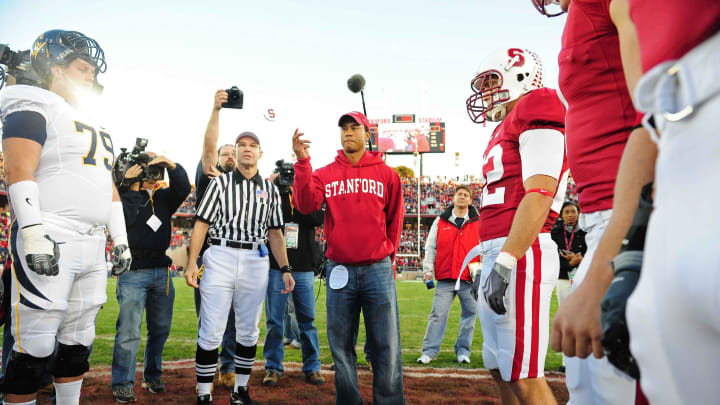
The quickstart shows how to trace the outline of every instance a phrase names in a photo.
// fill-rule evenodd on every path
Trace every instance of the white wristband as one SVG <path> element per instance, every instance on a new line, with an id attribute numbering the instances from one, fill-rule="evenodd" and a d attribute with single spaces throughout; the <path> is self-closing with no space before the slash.
<path id="1" fill-rule="evenodd" d="M 504 251 L 501 251 L 497 258 L 495 262 L 504 266 L 510 269 L 513 269 L 517 261 L 517 258 L 513 255 L 508 252 Z"/>
<path id="2" fill-rule="evenodd" d="M 11 203 L 20 228 L 24 228 L 30 226 L 43 223 L 40 212 L 39 189 L 37 183 L 32 180 L 23 180 L 10 185 L 8 189 Z"/>
<path id="3" fill-rule="evenodd" d="M 110 236 L 115 241 L 121 236 L 125 236 L 125 240 L 127 245 L 127 240 L 126 236 L 127 234 L 122 203 L 119 201 L 113 201 L 111 207 L 111 215 L 109 223 L 107 225 Z"/>

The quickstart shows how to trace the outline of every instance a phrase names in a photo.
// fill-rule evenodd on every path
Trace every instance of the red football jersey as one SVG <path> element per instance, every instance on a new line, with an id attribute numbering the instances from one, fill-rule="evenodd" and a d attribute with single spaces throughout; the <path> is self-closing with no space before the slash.
<path id="1" fill-rule="evenodd" d="M 521 135 L 527 131 L 539 129 L 549 129 L 559 131 L 564 134 L 564 120 L 566 111 L 555 90 L 547 88 L 541 88 L 526 95 L 518 102 L 502 122 L 495 128 L 484 154 L 482 171 L 484 183 L 480 213 L 480 242 L 508 235 L 518 206 L 525 194 L 523 182 L 523 164 L 521 160 L 520 147 Z M 562 168 L 554 175 L 558 180 L 558 188 L 555 192 L 554 202 L 541 232 L 549 232 L 556 220 L 562 203 L 567 185 L 567 160 L 562 145 L 558 145 L 560 150 L 553 151 L 556 159 L 562 159 Z M 549 159 L 549 156 L 538 154 L 538 159 Z M 533 132 L 528 132 L 529 136 L 533 136 Z"/>
<path id="2" fill-rule="evenodd" d="M 632 128 L 640 122 L 641 115 L 636 112 L 627 89 L 621 62 L 618 34 L 609 14 L 609 0 L 572 0 L 562 38 L 562 47 L 559 57 L 559 84 L 561 92 L 568 104 L 566 120 L 566 136 L 568 160 L 570 171 L 577 186 L 578 197 L 582 212 L 588 213 L 601 210 L 611 209 L 615 181 L 621 156 Z"/>
<path id="3" fill-rule="evenodd" d="M 636 27 L 641 51 L 642 68 L 644 72 L 659 64 L 668 60 L 679 59 L 689 51 L 720 30 L 720 0 L 689 0 L 664 2 L 660 5 L 655 0 L 630 0 L 630 15 Z"/>

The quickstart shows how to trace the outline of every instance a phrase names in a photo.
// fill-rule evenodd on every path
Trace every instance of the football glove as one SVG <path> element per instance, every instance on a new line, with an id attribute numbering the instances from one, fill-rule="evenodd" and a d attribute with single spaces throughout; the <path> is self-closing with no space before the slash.
<path id="1" fill-rule="evenodd" d="M 508 286 L 512 270 L 513 269 L 500 263 L 496 262 L 493 267 L 483 286 L 483 295 L 490 308 L 497 314 L 502 315 L 506 313 L 504 302 L 505 294 Z"/>
<path id="2" fill-rule="evenodd" d="M 132 258 L 126 235 L 121 235 L 114 239 L 115 246 L 113 251 L 112 268 L 112 275 L 117 276 L 121 275 L 129 271 L 132 260 Z"/>
<path id="3" fill-rule="evenodd" d="M 639 251 L 622 252 L 614 261 L 615 269 L 615 277 L 609 287 L 601 305 L 601 318 L 602 332 L 601 343 L 609 362 L 621 371 L 635 379 L 639 379 L 639 369 L 636 361 L 629 348 L 630 340 L 626 319 L 626 306 L 628 298 L 634 290 L 639 278 L 643 252 Z"/>
<path id="4" fill-rule="evenodd" d="M 28 267 L 33 271 L 41 275 L 52 276 L 56 276 L 59 272 L 59 265 L 60 251 L 57 243 L 51 237 L 47 235 L 42 224 L 35 224 L 21 229 L 23 239 L 25 256 Z"/>

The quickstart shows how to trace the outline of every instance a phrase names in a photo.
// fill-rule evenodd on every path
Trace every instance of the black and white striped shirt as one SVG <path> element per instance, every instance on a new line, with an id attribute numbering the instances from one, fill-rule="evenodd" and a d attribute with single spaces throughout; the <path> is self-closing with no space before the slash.
<path id="1" fill-rule="evenodd" d="M 236 169 L 212 179 L 196 211 L 196 218 L 210 225 L 209 232 L 210 237 L 247 242 L 267 242 L 267 230 L 284 227 L 280 196 L 277 188 L 268 180 L 263 180 L 258 173 L 251 179 L 246 178 Z"/>

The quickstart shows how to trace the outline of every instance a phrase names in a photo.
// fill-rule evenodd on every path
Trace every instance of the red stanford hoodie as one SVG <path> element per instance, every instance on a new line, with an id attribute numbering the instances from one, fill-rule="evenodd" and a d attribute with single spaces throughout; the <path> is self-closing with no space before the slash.
<path id="1" fill-rule="evenodd" d="M 399 243 L 404 213 L 404 204 L 400 179 L 397 173 L 382 160 L 382 153 L 366 151 L 359 162 L 353 165 L 344 154 L 343 150 L 339 150 L 334 162 L 313 172 L 309 157 L 296 161 L 295 168 L 293 203 L 300 212 L 308 214 L 320 209 L 323 202 L 326 203 L 324 230 L 328 244 L 326 256 L 337 263 L 352 265 L 364 265 L 377 262 L 390 255 L 393 260 Z"/>

